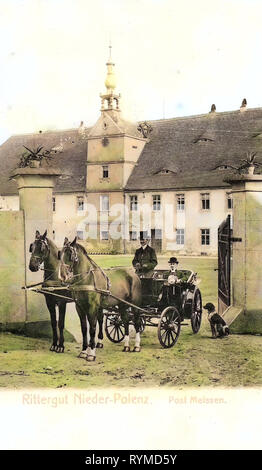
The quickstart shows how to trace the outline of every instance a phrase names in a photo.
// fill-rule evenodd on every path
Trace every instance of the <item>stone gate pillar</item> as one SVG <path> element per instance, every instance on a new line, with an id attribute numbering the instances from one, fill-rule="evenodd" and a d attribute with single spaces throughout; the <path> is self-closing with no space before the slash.
<path id="1" fill-rule="evenodd" d="M 47 229 L 47 236 L 52 239 L 52 226 L 53 222 L 52 201 L 52 197 L 55 178 L 61 174 L 61 171 L 55 168 L 35 168 L 27 167 L 25 168 L 18 168 L 12 173 L 12 177 L 16 180 L 18 186 L 20 206 L 20 210 L 24 212 L 25 252 L 25 279 L 26 285 L 41 282 L 43 278 L 43 272 L 41 271 L 35 273 L 30 271 L 28 267 L 30 258 L 29 247 L 34 240 L 36 229 L 42 234 Z M 50 329 L 50 324 L 49 313 L 43 296 L 33 292 L 25 291 L 26 301 L 26 334 L 39 336 L 39 330 L 43 333 Z M 40 336 L 45 336 L 45 334 L 41 334 Z"/>
<path id="2" fill-rule="evenodd" d="M 233 243 L 232 252 L 232 304 L 225 312 L 224 317 L 230 326 L 231 331 L 237 333 L 262 333 L 262 175 L 242 175 L 233 177 L 228 182 L 232 185 L 233 207 L 233 237 L 242 238 L 241 242 Z"/>

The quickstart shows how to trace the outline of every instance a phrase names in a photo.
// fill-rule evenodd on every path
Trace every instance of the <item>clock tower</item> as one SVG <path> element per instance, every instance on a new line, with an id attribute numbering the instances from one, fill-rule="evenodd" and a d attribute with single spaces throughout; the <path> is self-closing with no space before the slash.
<path id="1" fill-rule="evenodd" d="M 98 239 L 105 239 L 109 236 L 103 228 L 102 219 L 108 215 L 109 224 L 113 220 L 110 213 L 111 208 L 117 204 L 125 204 L 124 191 L 125 185 L 133 169 L 137 162 L 147 140 L 139 131 L 137 123 L 132 123 L 123 119 L 120 109 L 120 94 L 116 93 L 116 85 L 115 66 L 111 56 L 111 45 L 109 48 L 109 58 L 106 64 L 107 68 L 107 73 L 105 81 L 106 92 L 100 94 L 101 102 L 101 114 L 98 120 L 89 133 L 87 137 L 88 142 L 87 161 L 87 168 L 86 189 L 89 203 L 94 205 L 98 215 Z"/>

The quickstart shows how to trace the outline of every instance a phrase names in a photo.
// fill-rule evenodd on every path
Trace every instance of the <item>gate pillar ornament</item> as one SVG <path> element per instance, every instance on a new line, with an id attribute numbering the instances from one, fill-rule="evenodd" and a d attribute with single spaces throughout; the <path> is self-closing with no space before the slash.
<path id="1" fill-rule="evenodd" d="M 262 334 L 262 227 L 262 175 L 250 174 L 245 174 L 232 177 L 232 178 L 225 181 L 232 185 L 233 209 L 233 236 L 243 240 L 241 242 L 232 244 L 232 270 L 231 274 L 232 286 L 232 304 L 224 313 L 224 317 L 226 321 L 230 326 L 231 333 L 241 333 Z"/>

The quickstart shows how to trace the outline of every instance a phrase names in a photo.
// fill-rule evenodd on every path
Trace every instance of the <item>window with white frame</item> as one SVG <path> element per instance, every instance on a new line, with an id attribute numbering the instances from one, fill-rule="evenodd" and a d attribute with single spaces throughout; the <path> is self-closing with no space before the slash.
<path id="1" fill-rule="evenodd" d="M 52 199 L 52 209 L 54 213 L 56 210 L 56 199 L 54 196 Z"/>
<path id="2" fill-rule="evenodd" d="M 161 209 L 161 196 L 159 195 L 153 195 L 153 207 L 152 205 L 153 211 L 160 211 Z"/>
<path id="3" fill-rule="evenodd" d="M 155 229 L 155 239 L 158 240 L 162 240 L 162 229 Z"/>
<path id="4" fill-rule="evenodd" d="M 82 231 L 77 231 L 77 237 L 79 240 L 83 240 L 84 238 L 84 232 Z"/>
<path id="5" fill-rule="evenodd" d="M 137 232 L 135 231 L 131 231 L 129 232 L 130 238 L 131 241 L 137 240 L 138 236 Z"/>
<path id="6" fill-rule="evenodd" d="M 101 195 L 100 198 L 100 210 L 103 211 L 109 211 L 109 196 L 107 195 Z"/>
<path id="7" fill-rule="evenodd" d="M 102 176 L 104 179 L 109 178 L 109 169 L 108 165 L 103 165 L 102 168 Z"/>
<path id="8" fill-rule="evenodd" d="M 137 195 L 131 195 L 130 198 L 130 211 L 137 211 L 138 209 L 138 199 Z"/>
<path id="9" fill-rule="evenodd" d="M 84 197 L 82 196 L 78 196 L 77 199 L 77 211 L 83 211 L 84 209 Z"/>
<path id="10" fill-rule="evenodd" d="M 101 233 L 101 240 L 108 240 L 109 238 L 109 234 L 107 230 L 102 230 Z"/>
<path id="11" fill-rule="evenodd" d="M 226 194 L 227 198 L 227 209 L 233 209 L 233 201 L 232 194 L 230 193 L 228 193 Z"/>
<path id="12" fill-rule="evenodd" d="M 204 228 L 206 229 L 201 229 L 201 245 L 210 245 L 210 229 Z"/>
<path id="13" fill-rule="evenodd" d="M 177 207 L 177 211 L 181 212 L 185 210 L 185 195 L 183 194 L 178 194 L 176 195 Z"/>
<path id="14" fill-rule="evenodd" d="M 202 210 L 210 210 L 210 194 L 208 193 L 202 193 L 201 196 L 201 206 Z"/>
<path id="15" fill-rule="evenodd" d="M 176 244 L 180 245 L 184 245 L 185 233 L 185 232 L 184 228 L 179 228 L 181 229 L 177 229 L 176 234 Z"/>

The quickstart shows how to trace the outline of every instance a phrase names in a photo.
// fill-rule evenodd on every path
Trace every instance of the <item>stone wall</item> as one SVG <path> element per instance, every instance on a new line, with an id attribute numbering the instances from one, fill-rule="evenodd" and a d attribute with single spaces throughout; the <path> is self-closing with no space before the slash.
<path id="1" fill-rule="evenodd" d="M 6 329 L 23 330 L 26 319 L 26 300 L 25 293 L 21 288 L 25 283 L 25 267 L 24 236 L 24 219 L 22 211 L 1 211 L 0 214 L 0 329 Z"/>

